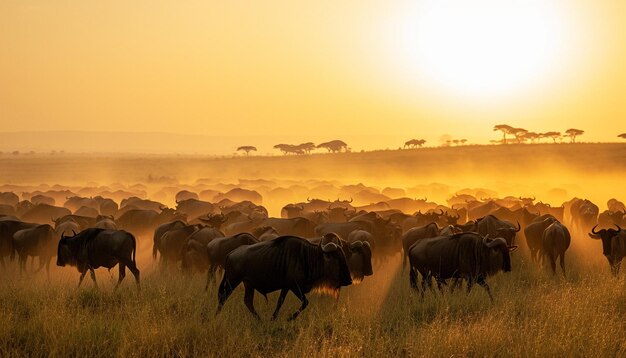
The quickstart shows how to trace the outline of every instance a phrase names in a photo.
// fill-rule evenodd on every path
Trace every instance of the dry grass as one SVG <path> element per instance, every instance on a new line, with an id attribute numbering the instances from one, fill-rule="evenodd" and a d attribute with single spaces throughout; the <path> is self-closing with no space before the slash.
<path id="1" fill-rule="evenodd" d="M 311 304 L 296 322 L 286 322 L 286 315 L 300 304 L 293 296 L 289 296 L 278 322 L 268 321 L 278 294 L 271 294 L 267 303 L 259 294 L 254 301 L 264 321 L 253 320 L 242 302 L 243 291 L 240 287 L 226 305 L 223 313 L 215 318 L 216 294 L 214 287 L 207 294 L 203 290 L 203 276 L 182 281 L 176 274 L 151 271 L 150 264 L 144 263 L 143 289 L 137 293 L 130 279 L 118 292 L 111 291 L 115 279 L 103 269 L 97 274 L 102 288 L 96 291 L 89 282 L 82 289 L 76 289 L 77 273 L 70 269 L 57 269 L 50 282 L 43 275 L 29 278 L 4 275 L 0 286 L 0 356 L 46 355 L 65 356 L 149 356 L 160 355 L 183 356 L 393 356 L 397 355 L 440 356 L 465 355 L 490 356 L 615 356 L 626 354 L 626 294 L 623 281 L 610 278 L 606 268 L 590 270 L 583 266 L 573 265 L 568 279 L 556 278 L 517 257 L 514 262 L 515 272 L 490 279 L 497 300 L 493 305 L 480 287 L 467 296 L 464 292 L 438 294 L 428 293 L 423 301 L 409 288 L 407 275 L 400 274 L 399 256 L 377 269 L 375 275 L 359 285 L 343 289 L 338 304 L 332 298 L 310 294 Z"/>

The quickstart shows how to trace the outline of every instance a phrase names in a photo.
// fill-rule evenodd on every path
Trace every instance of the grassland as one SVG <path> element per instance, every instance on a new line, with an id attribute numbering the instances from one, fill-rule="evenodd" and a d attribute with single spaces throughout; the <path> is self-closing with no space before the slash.
<path id="1" fill-rule="evenodd" d="M 268 303 L 258 294 L 254 301 L 264 321 L 257 321 L 249 314 L 242 301 L 242 289 L 238 289 L 219 316 L 215 317 L 216 289 L 203 290 L 204 277 L 182 280 L 176 274 L 151 271 L 151 264 L 143 264 L 144 279 L 141 292 L 137 292 L 130 279 L 119 291 L 112 292 L 113 278 L 104 270 L 97 273 L 102 288 L 95 290 L 89 281 L 82 289 L 76 289 L 78 275 L 73 269 L 57 270 L 49 282 L 44 276 L 28 277 L 3 276 L 0 285 L 0 356 L 174 356 L 527 356 L 623 356 L 626 352 L 626 296 L 623 280 L 612 279 L 604 265 L 574 262 L 567 279 L 555 277 L 527 263 L 519 253 L 515 259 L 513 273 L 500 275 L 490 280 L 497 300 L 492 304 L 482 289 L 476 289 L 468 297 L 464 292 L 427 294 L 423 301 L 409 288 L 407 275 L 400 272 L 398 257 L 377 268 L 374 276 L 357 285 L 344 289 L 337 304 L 331 297 L 310 294 L 311 304 L 298 320 L 289 323 L 285 320 L 287 313 L 296 309 L 300 303 L 292 296 L 288 297 L 279 321 L 268 321 L 278 294 L 270 294 Z"/>
<path id="2" fill-rule="evenodd" d="M 278 321 L 269 321 L 278 294 L 269 294 L 269 302 L 257 294 L 255 304 L 264 321 L 255 321 L 243 304 L 243 289 L 238 289 L 218 317 L 213 316 L 217 305 L 215 288 L 203 291 L 204 276 L 183 279 L 174 272 L 161 272 L 150 259 L 150 243 L 143 237 L 138 258 L 143 290 L 137 292 L 130 276 L 119 291 L 112 290 L 118 272 L 98 270 L 99 291 L 86 278 L 84 286 L 77 290 L 78 274 L 73 268 L 54 268 L 49 281 L 44 274 L 21 276 L 12 265 L 7 272 L 0 271 L 0 357 L 25 356 L 267 356 L 623 356 L 626 352 L 626 294 L 623 278 L 611 277 L 599 243 L 580 233 L 575 233 L 568 258 L 568 277 L 554 276 L 529 261 L 523 245 L 514 255 L 513 273 L 499 275 L 489 280 L 496 298 L 493 304 L 480 287 L 467 296 L 464 292 L 438 294 L 428 293 L 423 301 L 409 287 L 407 273 L 401 274 L 399 255 L 387 261 L 360 284 L 343 289 L 338 303 L 326 296 L 311 294 L 309 308 L 294 322 L 286 322 L 287 314 L 297 308 L 300 302 L 289 295 Z M 626 167 L 626 144 L 581 144 L 525 146 L 446 148 L 288 157 L 211 158 L 194 156 L 46 155 L 0 157 L 0 184 L 33 184 L 144 183 L 155 186 L 172 185 L 167 181 L 148 183 L 147 177 L 164 177 L 178 183 L 190 183 L 201 178 L 234 182 L 239 178 L 272 178 L 296 180 L 325 179 L 407 187 L 421 183 L 442 182 L 462 186 L 478 185 L 505 189 L 544 192 L 554 186 L 566 187 L 571 194 L 602 198 L 609 196 L 626 198 L 623 180 Z"/>

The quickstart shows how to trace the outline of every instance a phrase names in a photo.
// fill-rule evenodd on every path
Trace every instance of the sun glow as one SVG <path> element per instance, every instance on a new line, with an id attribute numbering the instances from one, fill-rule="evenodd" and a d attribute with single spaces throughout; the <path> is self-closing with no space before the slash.
<path id="1" fill-rule="evenodd" d="M 543 86 L 573 58 L 567 58 L 569 33 L 563 11 L 550 1 L 503 1 L 499 0 L 455 1 L 439 1 L 425 1 L 403 15 L 404 19 L 396 27 L 395 45 L 400 48 L 402 67 L 419 76 L 420 80 L 425 80 L 433 83 L 442 90 L 473 99 L 511 96 Z"/>

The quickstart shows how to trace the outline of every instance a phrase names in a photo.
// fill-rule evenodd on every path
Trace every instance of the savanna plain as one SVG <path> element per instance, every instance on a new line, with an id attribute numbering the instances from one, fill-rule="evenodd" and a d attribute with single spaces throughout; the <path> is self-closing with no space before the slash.
<path id="1" fill-rule="evenodd" d="M 599 241 L 590 239 L 587 232 L 572 231 L 572 241 L 567 258 L 567 276 L 555 274 L 531 261 L 523 238 L 517 237 L 518 250 L 512 254 L 512 273 L 501 273 L 488 279 L 494 296 L 492 303 L 483 289 L 436 292 L 428 291 L 422 299 L 409 285 L 408 272 L 402 270 L 401 253 L 373 263 L 374 274 L 357 284 L 342 288 L 339 299 L 311 292 L 309 306 L 296 321 L 285 320 L 301 303 L 289 294 L 278 320 L 269 321 L 279 293 L 255 296 L 255 305 L 263 320 L 257 321 L 243 305 L 243 288 L 238 288 L 217 317 L 217 286 L 204 290 L 205 275 L 182 276 L 176 269 L 161 269 L 151 256 L 151 236 L 138 237 L 137 261 L 142 277 L 141 290 L 137 290 L 130 276 L 116 291 L 117 269 L 97 269 L 98 290 L 88 278 L 79 289 L 76 269 L 53 267 L 49 279 L 44 272 L 32 273 L 21 274 L 13 261 L 0 276 L 0 356 L 406 356 L 623 356 L 626 352 L 626 292 L 623 275 L 612 277 Z M 403 188 L 410 197 L 424 197 L 442 204 L 457 192 L 470 188 L 499 196 L 532 196 L 556 206 L 575 196 L 592 200 L 604 211 L 608 198 L 626 199 L 626 144 L 557 144 L 460 147 L 295 156 L 216 158 L 212 157 L 103 154 L 38 154 L 27 156 L 0 155 L 0 192 L 25 186 L 42 190 L 61 186 L 74 189 L 112 185 L 140 190 L 147 197 L 175 207 L 174 197 L 166 195 L 168 188 L 185 189 L 242 187 L 259 191 L 271 216 L 279 217 L 281 206 L 315 197 L 323 199 L 349 199 L 349 194 L 340 189 L 345 185 L 362 183 L 381 189 L 388 187 Z M 269 195 L 272 185 L 295 188 L 288 193 Z"/>

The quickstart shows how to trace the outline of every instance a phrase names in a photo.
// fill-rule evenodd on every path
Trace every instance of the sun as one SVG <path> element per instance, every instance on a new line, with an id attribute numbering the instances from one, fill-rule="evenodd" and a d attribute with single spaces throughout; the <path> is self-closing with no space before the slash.
<path id="1" fill-rule="evenodd" d="M 452 1 L 448 0 L 421 2 L 411 10 L 402 15 L 403 19 L 397 29 L 395 43 L 400 47 L 401 59 L 405 66 L 413 67 L 421 79 L 425 79 L 445 91 L 471 98 L 491 98 L 510 95 L 539 87 L 551 78 L 568 60 L 565 56 L 568 36 L 562 10 L 551 1 L 467 0 Z"/>

